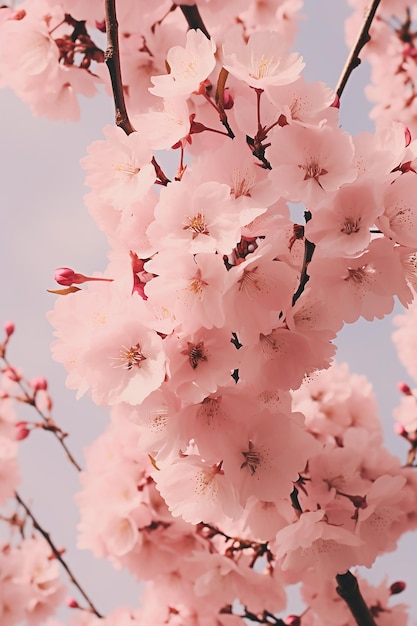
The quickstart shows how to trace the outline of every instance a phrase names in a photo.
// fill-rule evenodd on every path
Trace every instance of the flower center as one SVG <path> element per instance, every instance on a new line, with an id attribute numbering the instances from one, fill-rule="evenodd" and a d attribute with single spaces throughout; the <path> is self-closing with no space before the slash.
<path id="1" fill-rule="evenodd" d="M 241 470 L 245 467 L 248 467 L 250 471 L 252 476 L 256 473 L 257 468 L 261 461 L 261 457 L 259 453 L 255 450 L 253 442 L 250 439 L 249 442 L 248 451 L 242 453 L 245 460 L 240 467 Z"/>
<path id="2" fill-rule="evenodd" d="M 187 348 L 180 353 L 188 356 L 190 364 L 193 369 L 197 368 L 200 362 L 209 360 L 208 359 L 204 349 L 204 341 L 194 344 L 190 342 L 187 342 Z"/>
<path id="3" fill-rule="evenodd" d="M 351 217 L 346 217 L 342 227 L 339 231 L 343 233 L 349 235 L 357 233 L 360 231 L 360 227 L 361 217 L 355 219 Z"/>
<path id="4" fill-rule="evenodd" d="M 139 343 L 129 348 L 122 346 L 119 357 L 122 362 L 120 366 L 127 370 L 131 370 L 135 367 L 142 368 L 142 363 L 146 358 L 141 351 L 141 347 Z"/>
<path id="5" fill-rule="evenodd" d="M 321 167 L 317 161 L 313 159 L 308 164 L 304 165 L 299 165 L 299 168 L 305 170 L 304 180 L 314 179 L 319 185 L 319 177 L 324 175 L 328 173 L 328 171 Z"/>
<path id="6" fill-rule="evenodd" d="M 183 230 L 189 230 L 193 232 L 192 238 L 194 239 L 200 234 L 209 235 L 208 225 L 207 224 L 204 215 L 199 211 L 195 216 L 191 217 L 187 217 L 188 224 L 183 227 Z"/>

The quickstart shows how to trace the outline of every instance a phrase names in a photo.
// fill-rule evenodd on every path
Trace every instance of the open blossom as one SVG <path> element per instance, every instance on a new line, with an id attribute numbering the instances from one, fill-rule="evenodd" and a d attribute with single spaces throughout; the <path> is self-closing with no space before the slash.
<path id="1" fill-rule="evenodd" d="M 313 203 L 323 200 L 327 192 L 333 192 L 340 188 L 342 184 L 353 182 L 357 176 L 357 172 L 353 164 L 353 144 L 351 136 L 337 128 L 326 125 L 322 125 L 318 127 L 306 127 L 299 125 L 288 125 L 275 131 L 271 136 L 271 145 L 268 149 L 267 156 L 272 166 L 272 170 L 269 175 L 277 186 L 277 191 L 283 196 L 295 202 L 302 201 L 314 207 Z"/>
<path id="2" fill-rule="evenodd" d="M 239 215 L 230 196 L 230 189 L 228 185 L 212 181 L 194 187 L 192 181 L 185 178 L 180 182 L 175 182 L 161 190 L 160 199 L 155 208 L 155 221 L 151 223 L 147 231 L 147 235 L 151 243 L 158 249 L 165 247 L 173 251 L 181 249 L 192 254 L 201 253 L 214 253 L 229 254 L 241 238 L 240 219 Z"/>
<path id="3" fill-rule="evenodd" d="M 356 183 L 349 185 L 344 185 L 333 195 L 326 196 L 322 203 L 314 207 L 312 219 L 306 224 L 305 233 L 307 239 L 318 245 L 314 255 L 325 256 L 353 256 L 363 251 L 370 242 L 371 238 L 370 229 L 382 211 L 382 197 L 373 184 Z"/>
<path id="4" fill-rule="evenodd" d="M 125 134 L 121 128 L 108 126 L 104 128 L 105 140 L 93 142 L 88 149 L 88 155 L 81 160 L 81 164 L 87 171 L 86 182 L 101 199 L 109 203 L 117 210 L 129 209 L 131 204 L 144 198 L 155 182 L 155 170 L 151 163 L 152 157 L 151 151 L 142 137 L 137 133 Z"/>
<path id="5" fill-rule="evenodd" d="M 257 89 L 266 89 L 271 86 L 283 85 L 293 82 L 299 78 L 301 72 L 305 65 L 301 57 L 296 53 L 289 54 L 283 45 L 283 39 L 280 33 L 268 30 L 252 32 L 246 45 L 242 38 L 233 37 L 223 45 L 223 65 L 230 73 L 250 86 Z"/>
<path id="6" fill-rule="evenodd" d="M 417 247 L 417 207 L 416 192 L 417 176 L 413 171 L 402 175 L 388 187 L 384 195 L 384 199 L 385 209 L 382 215 L 377 219 L 376 223 L 385 235 L 394 241 L 404 246 Z"/>
<path id="7" fill-rule="evenodd" d="M 183 96 L 188 97 L 193 92 L 198 90 L 201 83 L 206 80 L 215 66 L 216 62 L 214 54 L 216 49 L 215 43 L 204 35 L 201 30 L 196 30 L 190 29 L 187 33 L 186 47 L 175 46 L 168 51 L 167 58 L 167 64 L 170 72 L 166 75 L 156 76 L 152 76 L 151 80 L 154 86 L 148 89 L 152 94 L 166 98 L 177 96 Z"/>
<path id="8" fill-rule="evenodd" d="M 327 523 L 325 510 L 303 512 L 297 521 L 287 526 L 278 532 L 273 543 L 277 559 L 282 559 L 282 566 L 284 570 L 289 569 L 300 574 L 308 568 L 312 567 L 323 576 L 333 576 L 338 573 L 344 573 L 355 561 L 355 556 L 352 548 L 359 548 L 363 545 L 363 541 L 353 533 L 341 527 Z"/>
<path id="9" fill-rule="evenodd" d="M 136 294 L 127 296 L 111 289 L 112 283 L 94 283 L 95 287 L 90 291 L 84 291 L 73 294 L 73 310 L 69 316 L 62 301 L 58 301 L 57 308 L 50 316 L 52 323 L 60 328 L 59 337 L 54 346 L 54 357 L 64 363 L 69 371 L 68 386 L 78 389 L 79 397 L 89 389 L 94 402 L 98 404 L 106 403 L 112 405 L 122 401 L 131 404 L 138 404 L 163 382 L 166 372 L 166 360 L 162 339 L 152 327 L 153 316 L 141 297 Z M 71 327 L 73 315 L 83 315 L 83 324 Z M 64 338 L 60 338 L 64 327 L 68 331 Z M 108 286 L 108 290 L 99 288 L 104 284 Z M 90 338 L 86 342 L 86 332 Z"/>

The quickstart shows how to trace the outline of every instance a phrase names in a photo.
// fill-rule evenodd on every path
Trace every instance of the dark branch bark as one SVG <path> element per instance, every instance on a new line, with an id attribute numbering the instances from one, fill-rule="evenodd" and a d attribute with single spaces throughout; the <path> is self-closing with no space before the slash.
<path id="1" fill-rule="evenodd" d="M 198 9 L 197 5 L 184 5 L 178 4 L 188 24 L 190 29 L 201 30 L 206 37 L 210 40 L 210 35 L 203 21 Z"/>
<path id="2" fill-rule="evenodd" d="M 116 125 L 122 128 L 127 135 L 131 134 L 135 130 L 130 121 L 126 109 L 123 88 L 121 73 L 118 37 L 118 24 L 116 16 L 115 4 L 115 0 L 105 0 L 107 45 L 105 53 L 105 61 L 109 71 L 111 80 L 115 109 L 115 119 Z"/>
<path id="3" fill-rule="evenodd" d="M 56 547 L 51 538 L 48 532 L 43 529 L 38 522 L 29 508 L 21 498 L 17 492 L 15 492 L 15 497 L 18 502 L 23 508 L 33 524 L 34 529 L 42 535 L 50 547 L 55 557 L 60 563 L 67 573 L 73 585 L 78 589 L 90 608 L 91 612 L 95 614 L 99 618 L 103 617 L 97 610 L 77 580 L 64 560 L 60 552 Z"/>
<path id="4" fill-rule="evenodd" d="M 377 625 L 372 615 L 361 594 L 356 577 L 349 571 L 344 574 L 340 574 L 335 577 L 338 584 L 336 590 L 338 594 L 347 604 L 358 626 L 377 626 Z"/>
<path id="5" fill-rule="evenodd" d="M 359 32 L 357 36 L 356 41 L 349 55 L 337 85 L 336 90 L 337 96 L 340 98 L 343 92 L 347 82 L 352 72 L 361 62 L 359 55 L 362 49 L 370 39 L 369 30 L 381 0 L 373 0 L 368 7 L 366 12 Z"/>

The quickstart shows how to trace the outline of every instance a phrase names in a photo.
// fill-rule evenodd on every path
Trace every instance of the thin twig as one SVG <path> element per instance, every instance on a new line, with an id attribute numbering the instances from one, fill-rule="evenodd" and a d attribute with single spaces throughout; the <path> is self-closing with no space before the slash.
<path id="1" fill-rule="evenodd" d="M 338 594 L 347 604 L 358 626 L 377 626 L 377 625 L 367 605 L 366 604 L 360 591 L 357 579 L 349 570 L 344 574 L 340 574 L 336 575 L 337 586 L 336 590 Z"/>
<path id="2" fill-rule="evenodd" d="M 135 131 L 129 119 L 125 103 L 121 73 L 118 37 L 118 25 L 115 7 L 115 0 L 105 0 L 106 23 L 107 45 L 105 53 L 105 61 L 109 71 L 111 80 L 115 109 L 115 123 L 128 135 Z"/>
<path id="3" fill-rule="evenodd" d="M 105 55 L 105 61 L 109 71 L 115 108 L 115 121 L 116 125 L 123 129 L 127 136 L 136 131 L 130 121 L 127 111 L 125 102 L 123 86 L 121 74 L 120 57 L 118 38 L 118 25 L 115 7 L 115 0 L 105 0 L 106 23 L 107 45 Z M 157 182 L 165 186 L 170 182 L 170 179 L 166 176 L 154 156 L 152 159 L 158 181 Z"/>
<path id="4" fill-rule="evenodd" d="M 45 415 L 37 405 L 35 397 L 30 395 L 20 379 L 16 381 L 24 396 L 23 400 L 28 404 L 33 407 L 41 418 L 45 425 L 43 429 L 52 432 L 66 453 L 68 459 L 77 470 L 81 473 L 82 469 L 68 448 L 64 440 L 66 435 L 60 428 L 56 426 L 53 420 Z M 13 371 L 15 371 L 15 369 L 9 362 L 5 354 L 2 357 L 5 365 Z"/>
<path id="5" fill-rule="evenodd" d="M 178 4 L 188 24 L 190 29 L 201 30 L 206 37 L 210 40 L 210 35 L 203 21 L 198 9 L 197 5 L 184 5 Z"/>
<path id="6" fill-rule="evenodd" d="M 43 529 L 38 522 L 29 508 L 16 491 L 15 493 L 15 497 L 18 502 L 23 508 L 28 516 L 31 520 L 35 529 L 44 537 L 51 549 L 55 557 L 61 564 L 67 573 L 72 583 L 79 591 L 89 606 L 92 612 L 99 618 L 103 617 L 97 610 L 71 571 L 69 567 L 62 557 L 61 553 L 56 547 L 51 538 L 48 532 Z"/>
<path id="7" fill-rule="evenodd" d="M 362 49 L 370 39 L 369 29 L 375 16 L 376 11 L 379 5 L 381 0 L 372 0 L 367 9 L 364 15 L 364 19 L 356 39 L 356 41 L 349 55 L 344 68 L 338 82 L 336 89 L 336 95 L 340 98 L 343 92 L 349 78 L 354 69 L 360 65 L 361 61 L 359 55 Z"/>

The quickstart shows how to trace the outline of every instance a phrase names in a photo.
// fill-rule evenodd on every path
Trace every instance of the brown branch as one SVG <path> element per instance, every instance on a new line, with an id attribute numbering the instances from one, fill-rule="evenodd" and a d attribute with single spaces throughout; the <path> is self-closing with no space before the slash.
<path id="1" fill-rule="evenodd" d="M 64 440 L 67 435 L 55 424 L 51 417 L 46 416 L 36 404 L 36 398 L 34 395 L 30 395 L 22 382 L 20 378 L 16 381 L 24 396 L 20 400 L 32 406 L 41 418 L 44 424 L 43 429 L 52 432 L 61 446 L 64 450 L 68 459 L 79 472 L 83 470 L 70 451 Z M 15 369 L 9 362 L 5 354 L 3 354 L 2 358 L 6 366 L 15 372 Z M 25 381 L 26 385 L 27 381 Z"/>
<path id="2" fill-rule="evenodd" d="M 206 37 L 210 40 L 210 35 L 203 21 L 198 9 L 197 5 L 184 5 L 178 4 L 188 24 L 190 29 L 201 30 Z"/>
<path id="3" fill-rule="evenodd" d="M 105 61 L 110 74 L 115 110 L 115 123 L 128 135 L 135 131 L 129 119 L 125 103 L 122 79 L 121 75 L 120 58 L 118 38 L 118 24 L 116 16 L 115 4 L 115 0 L 105 0 L 106 23 L 107 45 L 105 53 Z"/>
<path id="4" fill-rule="evenodd" d="M 381 0 L 372 0 L 367 9 L 360 29 L 357 36 L 355 44 L 351 50 L 337 85 L 336 90 L 336 95 L 340 98 L 343 92 L 349 78 L 354 69 L 360 65 L 361 61 L 359 55 L 363 47 L 369 42 L 370 38 L 369 30 Z"/>
<path id="5" fill-rule="evenodd" d="M 358 626 L 377 626 L 370 610 L 366 604 L 360 591 L 357 579 L 349 570 L 344 574 L 340 574 L 336 575 L 336 580 L 338 584 L 336 590 L 338 594 L 347 604 Z"/>
<path id="6" fill-rule="evenodd" d="M 89 606 L 92 613 L 94 613 L 99 618 L 103 617 L 97 610 L 81 586 L 78 582 L 67 564 L 64 560 L 60 552 L 56 547 L 51 538 L 49 533 L 42 528 L 29 508 L 21 498 L 17 492 L 15 492 L 15 497 L 18 502 L 23 508 L 33 524 L 34 529 L 38 531 L 44 538 L 50 547 L 55 557 L 60 563 L 67 573 L 72 583 L 79 591 Z"/>

